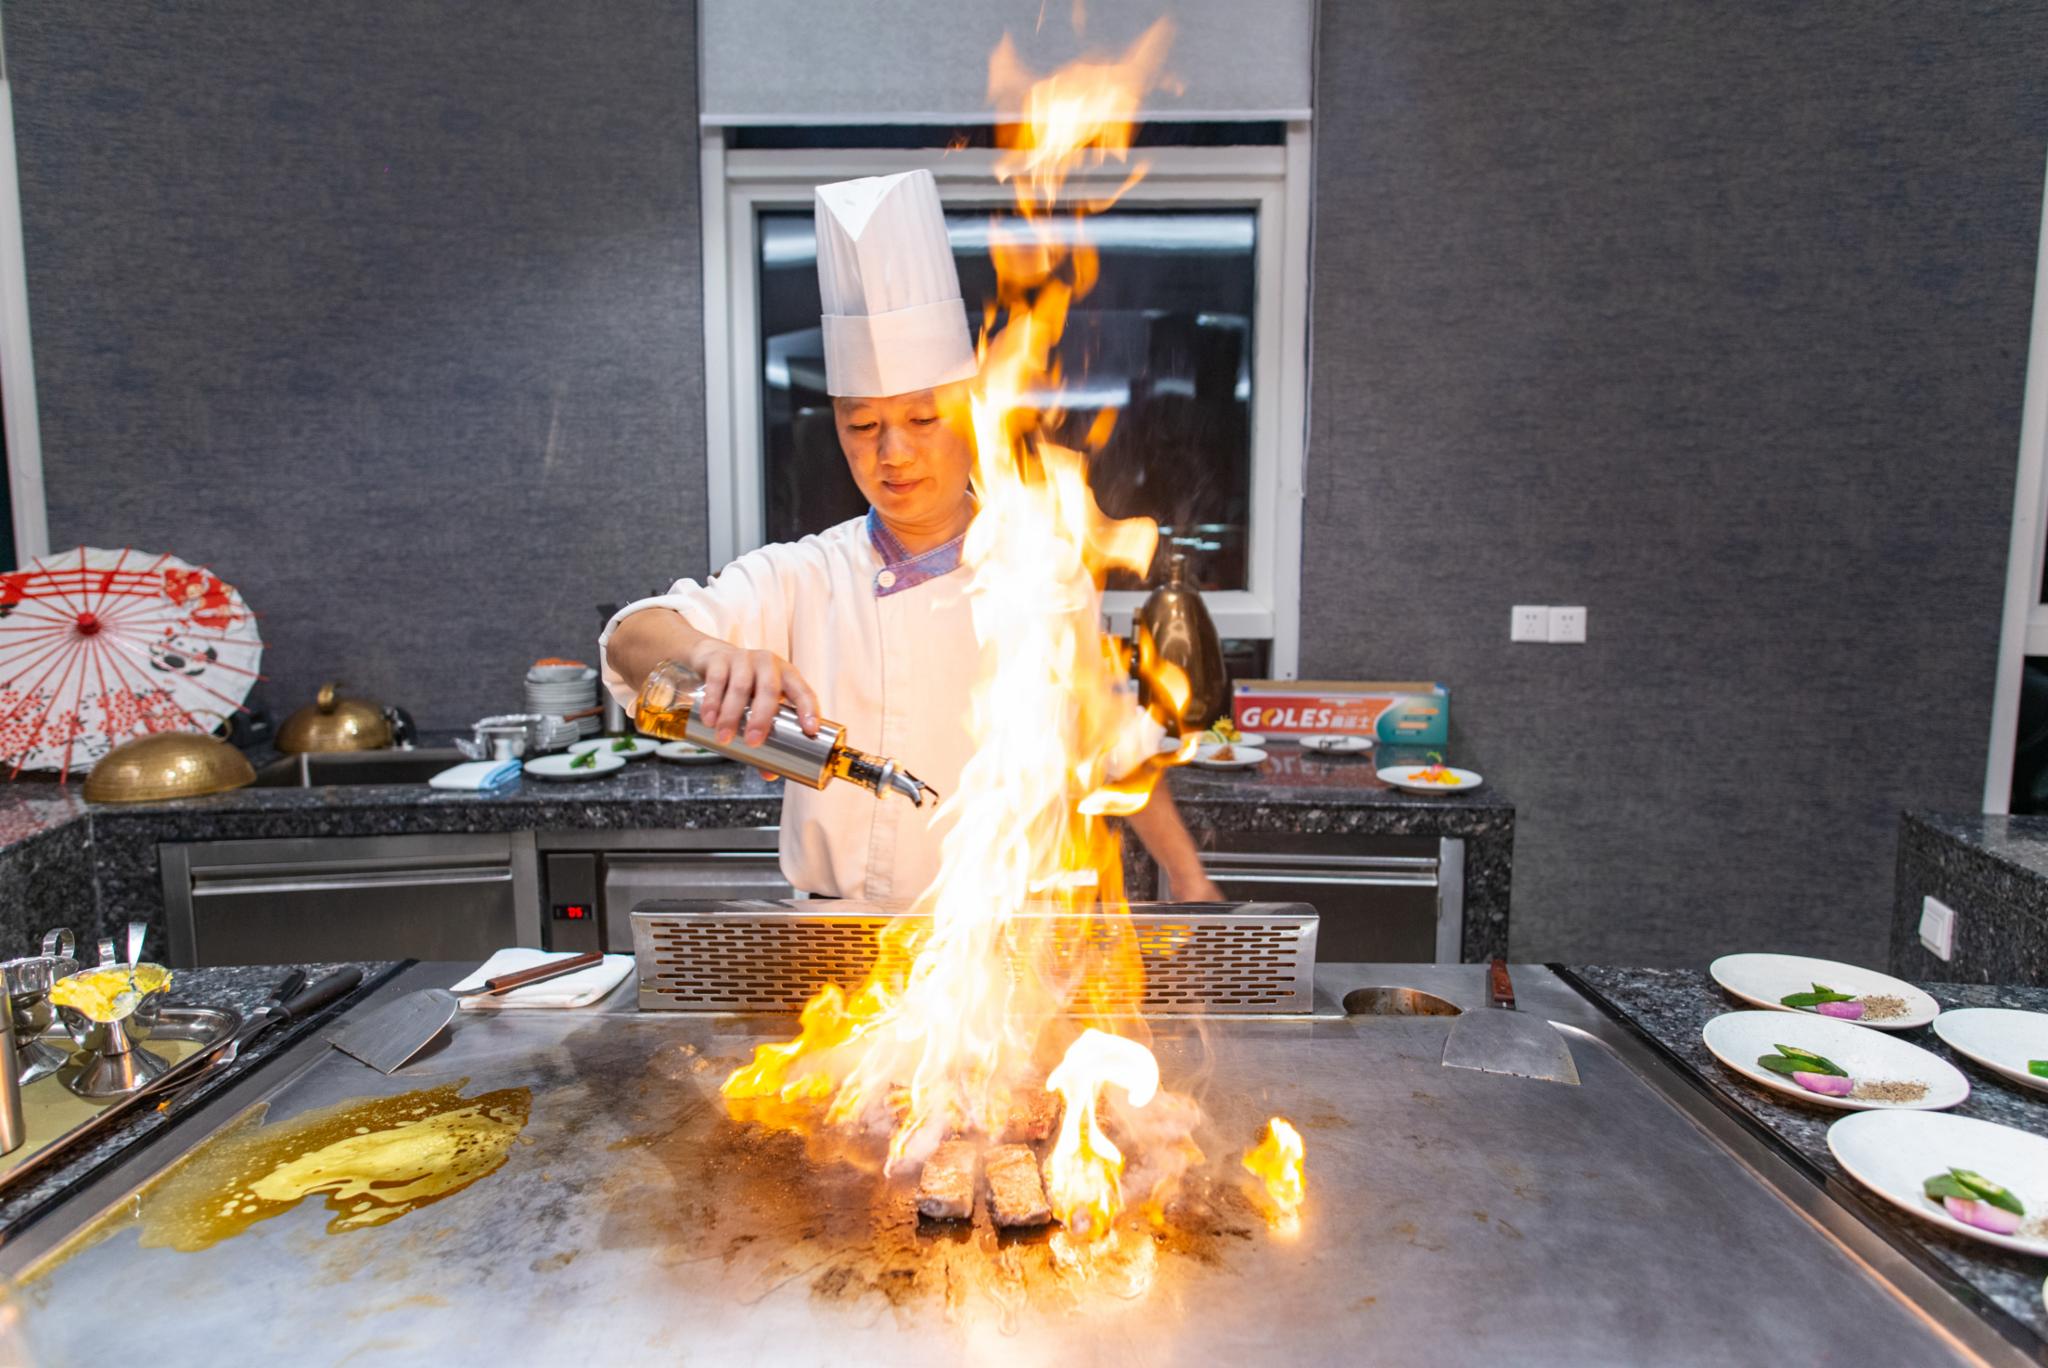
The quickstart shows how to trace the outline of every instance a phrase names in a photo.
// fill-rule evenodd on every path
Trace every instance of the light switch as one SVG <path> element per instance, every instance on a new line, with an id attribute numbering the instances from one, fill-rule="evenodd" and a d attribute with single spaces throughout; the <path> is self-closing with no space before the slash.
<path id="1" fill-rule="evenodd" d="M 1927 950 L 1943 961 L 1951 960 L 1956 915 L 1953 909 L 1931 895 L 1925 895 L 1919 927 L 1919 939 Z"/>
<path id="2" fill-rule="evenodd" d="M 1552 643 L 1581 644 L 1586 641 L 1587 612 L 1584 606 L 1554 607 L 1548 609 L 1548 641 Z"/>
<path id="3" fill-rule="evenodd" d="M 1512 608 L 1511 629 L 1511 642 L 1546 642 L 1550 640 L 1550 610 L 1547 606 L 1517 605 Z"/>

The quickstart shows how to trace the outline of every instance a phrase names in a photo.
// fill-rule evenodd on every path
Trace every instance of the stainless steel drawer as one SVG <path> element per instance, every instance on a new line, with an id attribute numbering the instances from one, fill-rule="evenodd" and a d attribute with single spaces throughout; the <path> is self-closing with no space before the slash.
<path id="1" fill-rule="evenodd" d="M 507 945 L 538 943 L 538 900 L 531 839 L 514 835 L 437 835 L 238 841 L 167 845 L 162 852 L 172 963 L 183 966 L 280 963 L 362 958 L 477 959 Z"/>
<path id="2" fill-rule="evenodd" d="M 1327 962 L 1456 962 L 1460 957 L 1462 934 L 1463 841 L 1420 837 L 1327 837 L 1284 834 L 1270 836 L 1230 835 L 1237 848 L 1205 849 L 1201 855 L 1204 871 L 1230 900 L 1305 903 L 1320 915 L 1316 959 Z M 1173 897 L 1169 881 L 1161 872 L 1161 898 Z"/>
<path id="3" fill-rule="evenodd" d="M 780 871 L 778 852 L 771 848 L 604 854 L 602 860 L 603 949 L 612 953 L 633 953 L 632 909 L 643 901 L 670 899 L 701 901 L 770 900 L 791 898 L 795 892 Z"/>

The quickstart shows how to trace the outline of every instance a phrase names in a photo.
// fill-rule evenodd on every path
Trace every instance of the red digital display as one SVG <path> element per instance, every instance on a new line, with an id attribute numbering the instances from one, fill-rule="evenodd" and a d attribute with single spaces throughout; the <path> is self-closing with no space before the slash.
<path id="1" fill-rule="evenodd" d="M 556 904 L 554 910 L 555 919 L 562 920 L 582 920 L 589 919 L 592 915 L 589 906 L 584 904 Z"/>

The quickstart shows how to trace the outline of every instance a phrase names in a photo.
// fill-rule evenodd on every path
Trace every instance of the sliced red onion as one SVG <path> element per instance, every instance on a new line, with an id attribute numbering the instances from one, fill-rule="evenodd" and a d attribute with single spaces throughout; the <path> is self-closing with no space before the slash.
<path id="1" fill-rule="evenodd" d="M 1814 1009 L 1817 1013 L 1832 1017 L 1852 1020 L 1861 1018 L 1864 1013 L 1864 1006 L 1860 1001 L 1852 1000 L 1843 1002 L 1825 1002 L 1817 1004 Z"/>
<path id="2" fill-rule="evenodd" d="M 1854 1087 L 1854 1079 L 1844 1076 L 1799 1071 L 1792 1074 L 1792 1079 L 1803 1088 L 1819 1094 L 1840 1097 L 1848 1096 Z"/>
<path id="3" fill-rule="evenodd" d="M 2021 1217 L 1984 1201 L 1968 1201 L 1950 1197 L 1944 1199 L 1944 1207 L 1952 1217 L 1962 1222 L 1996 1234 L 2009 1235 L 2016 1233 L 2022 1222 Z"/>

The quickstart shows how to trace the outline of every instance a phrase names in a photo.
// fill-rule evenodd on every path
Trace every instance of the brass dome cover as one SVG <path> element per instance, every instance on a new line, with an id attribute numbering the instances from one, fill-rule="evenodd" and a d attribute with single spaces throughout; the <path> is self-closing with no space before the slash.
<path id="1" fill-rule="evenodd" d="M 316 702 L 293 713 L 280 727 L 274 743 L 279 751 L 291 753 L 371 750 L 389 747 L 394 740 L 391 720 L 379 705 L 364 700 L 340 698 L 338 683 L 328 682 L 320 688 Z"/>
<path id="2" fill-rule="evenodd" d="M 253 783 L 256 777 L 253 766 L 241 751 L 219 739 L 192 732 L 164 732 L 126 741 L 110 750 L 93 768 L 85 781 L 83 795 L 90 802 L 133 802 L 195 796 L 229 790 Z"/>

